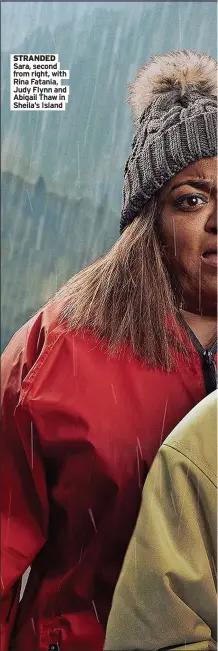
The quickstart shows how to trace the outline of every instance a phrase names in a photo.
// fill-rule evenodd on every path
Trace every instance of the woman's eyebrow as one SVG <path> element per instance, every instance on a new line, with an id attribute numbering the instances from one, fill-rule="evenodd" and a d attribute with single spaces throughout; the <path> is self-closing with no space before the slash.
<path id="1" fill-rule="evenodd" d="M 186 179 L 188 180 L 179 183 L 173 186 L 172 185 L 171 191 L 172 191 L 177 188 L 184 185 L 189 185 L 197 189 L 202 189 L 209 192 L 215 187 L 215 183 L 213 181 L 205 180 L 200 180 Z"/>

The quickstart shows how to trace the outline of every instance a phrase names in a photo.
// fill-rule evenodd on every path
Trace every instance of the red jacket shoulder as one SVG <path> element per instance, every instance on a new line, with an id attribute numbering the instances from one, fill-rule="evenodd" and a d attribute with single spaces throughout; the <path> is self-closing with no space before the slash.
<path id="1" fill-rule="evenodd" d="M 46 345 L 55 338 L 61 335 L 66 329 L 65 325 L 60 322 L 60 318 L 61 312 L 64 306 L 64 301 L 53 303 L 49 303 L 41 309 L 22 326 L 13 336 L 2 355 L 2 381 L 4 386 L 8 379 L 8 374 L 12 375 L 13 373 L 17 376 L 19 368 L 20 380 L 20 384 L 29 371 L 33 366 L 43 351 Z"/>

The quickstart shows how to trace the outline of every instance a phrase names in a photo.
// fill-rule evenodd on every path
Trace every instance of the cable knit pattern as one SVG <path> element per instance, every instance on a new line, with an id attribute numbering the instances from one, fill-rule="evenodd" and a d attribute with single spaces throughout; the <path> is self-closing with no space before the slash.
<path id="1" fill-rule="evenodd" d="M 182 94 L 179 87 L 155 95 L 150 105 L 146 107 L 141 115 L 137 120 L 137 125 L 132 144 L 132 150 L 125 167 L 124 176 L 124 183 L 122 199 L 120 229 L 121 233 L 125 228 L 142 210 L 147 200 L 173 176 L 191 163 L 203 158 L 217 155 L 217 97 L 196 89 L 196 84 L 190 84 L 185 87 Z"/>

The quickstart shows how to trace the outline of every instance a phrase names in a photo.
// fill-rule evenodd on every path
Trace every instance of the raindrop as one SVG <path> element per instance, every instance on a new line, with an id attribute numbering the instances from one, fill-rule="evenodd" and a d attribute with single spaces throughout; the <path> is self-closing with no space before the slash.
<path id="1" fill-rule="evenodd" d="M 27 189 L 26 190 L 26 191 L 28 198 L 30 206 L 31 211 L 33 214 L 33 210 L 32 203 L 31 202 L 29 193 Z"/>
<path id="2" fill-rule="evenodd" d="M 141 458 L 142 460 L 143 458 L 143 457 L 141 445 L 139 438 L 137 436 L 137 442 Z"/>
<path id="3" fill-rule="evenodd" d="M 137 445 L 136 447 L 137 461 L 138 477 L 139 488 L 141 489 L 141 478 L 140 471 L 140 467 L 139 450 Z"/>
<path id="4" fill-rule="evenodd" d="M 166 399 L 165 407 L 164 412 L 162 427 L 161 431 L 160 442 L 160 447 L 162 443 L 164 429 L 166 416 L 167 407 L 168 403 L 168 399 Z"/>
<path id="5" fill-rule="evenodd" d="M 199 265 L 199 297 L 198 308 L 200 314 L 201 312 L 201 288 L 202 290 L 201 281 L 201 260 L 200 258 Z"/>
<path id="6" fill-rule="evenodd" d="M 95 613 L 98 623 L 100 621 L 98 615 L 97 610 L 93 599 L 92 602 L 92 603 Z"/>
<path id="7" fill-rule="evenodd" d="M 91 509 L 90 507 L 88 510 L 93 526 L 96 532 L 97 532 L 97 528 L 95 522 L 92 510 Z"/>
<path id="8" fill-rule="evenodd" d="M 173 226 L 173 230 L 174 246 L 174 256 L 177 257 L 177 253 L 176 238 L 176 234 L 175 223 L 174 216 L 172 216 Z"/>
<path id="9" fill-rule="evenodd" d="M 117 400 L 115 392 L 114 386 L 115 385 L 111 384 L 112 391 L 115 403 L 117 404 Z"/>
<path id="10" fill-rule="evenodd" d="M 177 510 L 176 508 L 175 501 L 172 491 L 170 491 L 170 493 L 174 509 L 176 516 L 178 516 Z"/>
<path id="11" fill-rule="evenodd" d="M 33 458 L 34 454 L 33 445 L 34 442 L 33 441 L 34 434 L 33 429 L 33 424 L 31 421 L 31 466 L 33 470 Z"/>
<path id="12" fill-rule="evenodd" d="M 34 620 L 32 616 L 31 621 L 32 627 L 33 629 L 34 635 L 36 638 L 36 630 Z"/>

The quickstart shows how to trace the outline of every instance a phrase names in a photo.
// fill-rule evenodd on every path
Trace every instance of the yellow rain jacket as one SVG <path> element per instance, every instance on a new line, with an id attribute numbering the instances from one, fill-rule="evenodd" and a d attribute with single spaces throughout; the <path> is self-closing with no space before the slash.
<path id="1" fill-rule="evenodd" d="M 123 568 L 115 592 L 107 629 L 105 650 L 121 651 L 151 651 L 161 649 L 177 651 L 204 651 L 217 649 L 216 639 L 217 611 L 216 587 L 217 547 L 217 392 L 215 391 L 198 404 L 177 426 L 161 447 L 154 461 L 144 486 L 142 503 L 136 527 L 125 558 Z"/>

